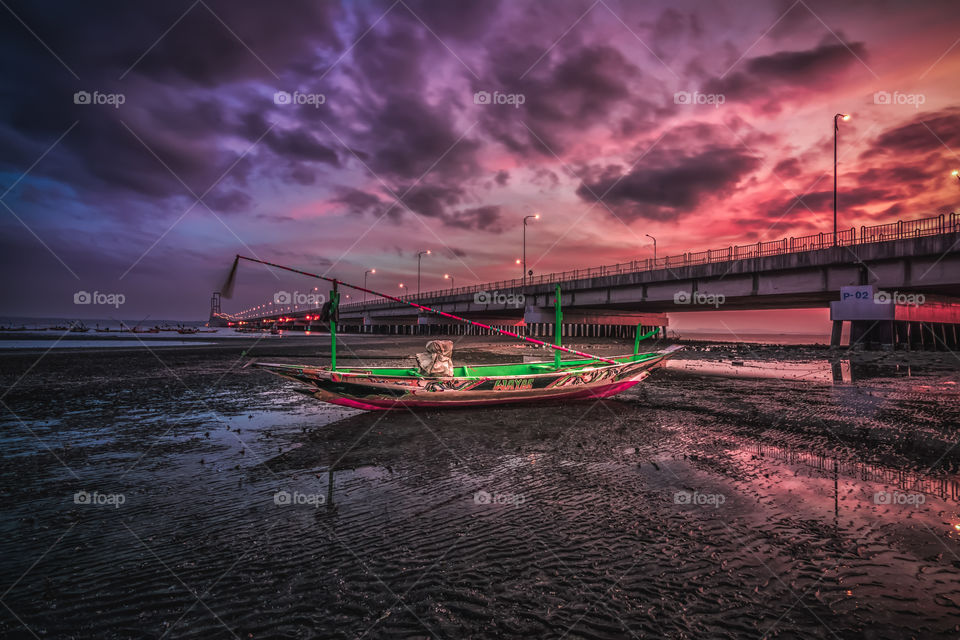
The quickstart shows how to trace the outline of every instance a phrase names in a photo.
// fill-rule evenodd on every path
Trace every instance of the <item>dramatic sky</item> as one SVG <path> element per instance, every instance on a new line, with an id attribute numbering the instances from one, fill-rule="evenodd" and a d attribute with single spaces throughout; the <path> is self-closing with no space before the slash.
<path id="1" fill-rule="evenodd" d="M 0 5 L 0 297 L 3 315 L 201 318 L 234 253 L 246 253 L 359 282 L 365 269 L 377 268 L 369 284 L 390 291 L 416 281 L 416 251 L 431 249 L 423 264 L 423 289 L 439 288 L 448 272 L 462 285 L 518 276 L 523 215 L 542 214 L 528 229 L 528 264 L 537 274 L 649 257 L 655 235 L 660 255 L 828 231 L 832 223 L 832 117 L 849 111 L 840 136 L 841 228 L 955 211 L 960 190 L 949 172 L 960 164 L 960 65 L 960 20 L 955 2 L 886 0 L 656 2 L 596 1 L 253 1 L 67 2 L 4 0 Z M 277 289 L 308 289 L 307 281 L 277 278 L 248 265 L 227 311 L 268 300 Z M 73 306 L 76 291 L 124 294 L 123 309 Z"/>

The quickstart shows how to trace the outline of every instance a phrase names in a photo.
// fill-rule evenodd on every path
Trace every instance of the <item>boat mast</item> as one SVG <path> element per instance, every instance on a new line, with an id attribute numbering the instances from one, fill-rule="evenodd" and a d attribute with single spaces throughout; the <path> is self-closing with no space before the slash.
<path id="1" fill-rule="evenodd" d="M 634 355 L 639 355 L 639 347 L 641 341 L 650 337 L 659 332 L 659 328 L 656 328 L 643 335 L 641 335 L 642 324 L 638 324 L 636 328 L 635 336 Z"/>

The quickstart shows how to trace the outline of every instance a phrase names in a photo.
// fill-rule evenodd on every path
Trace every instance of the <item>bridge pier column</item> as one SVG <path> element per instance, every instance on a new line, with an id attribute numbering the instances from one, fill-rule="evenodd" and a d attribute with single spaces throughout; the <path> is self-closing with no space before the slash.
<path id="1" fill-rule="evenodd" d="M 923 342 L 921 327 L 920 322 L 907 322 L 908 330 L 908 338 L 909 348 L 912 350 L 922 350 Z"/>
<path id="2" fill-rule="evenodd" d="M 893 321 L 880 321 L 875 324 L 871 331 L 871 348 L 882 348 L 893 344 L 894 335 L 893 332 Z"/>
<path id="3" fill-rule="evenodd" d="M 867 335 L 866 335 L 869 329 L 869 323 L 866 321 L 851 321 L 849 344 L 850 348 L 864 348 L 866 345 Z"/>
<path id="4" fill-rule="evenodd" d="M 882 322 L 877 328 L 880 330 L 881 346 L 889 347 L 890 349 L 894 349 L 896 345 L 896 336 L 895 321 L 889 321 L 887 322 Z"/>
<path id="5" fill-rule="evenodd" d="M 833 323 L 830 346 L 835 348 L 840 346 L 842 334 L 843 321 L 835 320 Z"/>
<path id="6" fill-rule="evenodd" d="M 908 323 L 900 321 L 896 321 L 894 324 L 894 348 L 909 348 Z"/>
<path id="7" fill-rule="evenodd" d="M 924 350 L 937 350 L 937 342 L 935 334 L 935 325 L 931 323 L 921 323 L 924 343 Z"/>

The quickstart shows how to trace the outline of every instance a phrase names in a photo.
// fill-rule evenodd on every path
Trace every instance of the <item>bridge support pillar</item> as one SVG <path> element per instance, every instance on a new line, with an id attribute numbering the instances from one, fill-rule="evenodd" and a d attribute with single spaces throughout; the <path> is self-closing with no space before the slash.
<path id="1" fill-rule="evenodd" d="M 936 331 L 936 327 L 931 323 L 922 323 L 923 330 L 922 331 L 924 343 L 924 350 L 937 350 L 938 343 L 935 331 Z"/>
<path id="2" fill-rule="evenodd" d="M 841 287 L 841 300 L 831 303 L 831 320 L 835 323 L 830 345 L 838 346 L 837 327 L 845 321 L 851 322 L 850 345 L 870 348 L 901 345 L 911 349 L 948 350 L 956 339 L 956 328 L 960 323 L 960 299 L 936 295 L 921 296 L 922 300 L 918 302 L 908 299 L 908 294 L 898 293 L 895 297 L 885 292 L 877 292 L 872 285 Z"/>
<path id="3" fill-rule="evenodd" d="M 909 348 L 908 323 L 900 321 L 896 321 L 894 324 L 894 348 Z"/>
<path id="4" fill-rule="evenodd" d="M 830 346 L 833 347 L 839 347 L 841 342 L 843 323 L 844 322 L 836 319 L 833 323 Z"/>
<path id="5" fill-rule="evenodd" d="M 915 350 L 922 349 L 923 344 L 922 337 L 921 326 L 919 322 L 907 322 L 908 334 L 908 344 L 910 350 Z"/>
<path id="6" fill-rule="evenodd" d="M 851 321 L 849 341 L 850 348 L 869 348 L 869 333 L 871 322 L 867 321 Z"/>

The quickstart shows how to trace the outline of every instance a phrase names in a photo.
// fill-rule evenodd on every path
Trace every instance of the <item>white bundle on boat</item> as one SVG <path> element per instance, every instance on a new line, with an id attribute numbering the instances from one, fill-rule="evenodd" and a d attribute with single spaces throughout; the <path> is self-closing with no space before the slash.
<path id="1" fill-rule="evenodd" d="M 415 354 L 421 375 L 436 376 L 454 376 L 452 358 L 453 342 L 448 340 L 431 340 L 426 345 L 426 352 Z"/>

